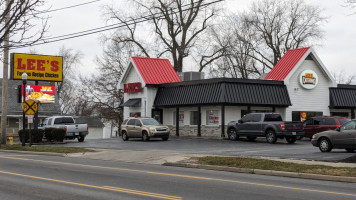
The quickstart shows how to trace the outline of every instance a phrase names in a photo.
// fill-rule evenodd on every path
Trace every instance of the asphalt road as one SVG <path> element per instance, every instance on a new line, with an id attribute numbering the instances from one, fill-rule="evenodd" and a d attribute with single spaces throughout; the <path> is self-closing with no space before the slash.
<path id="1" fill-rule="evenodd" d="M 311 145 L 310 140 L 300 140 L 293 144 L 289 144 L 284 140 L 278 140 L 276 144 L 270 144 L 266 142 L 264 138 L 258 138 L 255 142 L 250 142 L 246 140 L 240 141 L 235 141 L 216 139 L 192 138 L 180 138 L 172 137 L 167 141 L 163 141 L 159 139 L 152 139 L 147 142 L 142 141 L 139 139 L 131 139 L 128 141 L 124 141 L 120 138 L 103 139 L 93 140 L 86 140 L 82 143 L 80 143 L 76 140 L 66 140 L 64 146 L 84 147 L 95 148 L 104 148 L 124 150 L 149 151 L 172 152 L 178 153 L 201 154 L 214 155 L 237 156 L 268 157 L 287 159 L 291 159 L 310 160 L 335 162 L 343 160 L 356 155 L 356 153 L 348 153 L 343 149 L 333 149 L 332 152 L 326 153 L 320 152 L 318 148 Z"/>
<path id="2" fill-rule="evenodd" d="M 355 184 L 324 181 L 320 181 L 300 179 L 236 173 L 169 167 L 157 165 L 138 164 L 64 157 L 9 153 L 0 152 L 0 199 L 12 200 L 71 199 L 106 199 L 134 200 L 139 199 L 167 199 L 174 200 L 187 199 L 191 200 L 200 199 L 208 200 L 241 199 L 257 200 L 282 199 L 286 200 L 307 199 L 339 200 L 356 198 Z"/>

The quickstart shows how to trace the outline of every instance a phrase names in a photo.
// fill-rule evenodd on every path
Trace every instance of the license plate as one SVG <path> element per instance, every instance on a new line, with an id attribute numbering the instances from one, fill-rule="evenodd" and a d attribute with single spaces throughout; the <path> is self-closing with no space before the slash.
<path id="1" fill-rule="evenodd" d="M 75 134 L 76 136 L 80 134 L 76 132 Z"/>
<path id="2" fill-rule="evenodd" d="M 296 132 L 292 132 L 292 135 L 296 135 Z"/>

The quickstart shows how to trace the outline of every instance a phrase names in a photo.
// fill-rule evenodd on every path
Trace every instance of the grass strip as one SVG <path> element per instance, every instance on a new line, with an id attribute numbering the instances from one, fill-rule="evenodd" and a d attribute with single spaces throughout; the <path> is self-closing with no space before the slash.
<path id="1" fill-rule="evenodd" d="M 45 152 L 64 153 L 77 153 L 90 152 L 94 152 L 94 151 L 89 149 L 77 147 L 61 147 L 47 146 L 37 145 L 27 146 L 23 146 L 20 144 L 16 144 L 12 145 L 1 145 L 0 149 L 3 150 L 9 150 L 26 151 Z"/>
<path id="2" fill-rule="evenodd" d="M 252 158 L 238 157 L 227 157 L 209 156 L 204 157 L 195 158 L 197 164 L 223 166 L 239 168 L 257 169 L 266 170 L 283 171 L 290 172 L 305 173 L 326 175 L 339 176 L 343 176 L 356 177 L 356 168 L 348 167 L 335 167 L 320 165 L 312 165 L 300 164 L 285 162 L 276 161 L 265 159 Z"/>

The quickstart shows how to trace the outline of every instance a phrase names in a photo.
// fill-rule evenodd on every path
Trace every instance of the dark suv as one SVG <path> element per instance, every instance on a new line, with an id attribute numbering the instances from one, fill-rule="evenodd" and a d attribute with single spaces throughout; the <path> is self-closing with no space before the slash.
<path id="1" fill-rule="evenodd" d="M 333 117 L 321 116 L 319 117 L 314 117 L 310 118 L 304 122 L 303 126 L 304 126 L 305 137 L 307 137 L 311 139 L 314 134 L 325 131 L 330 130 L 335 130 L 335 129 L 340 127 L 343 123 L 350 121 L 351 120 L 344 117 Z"/>

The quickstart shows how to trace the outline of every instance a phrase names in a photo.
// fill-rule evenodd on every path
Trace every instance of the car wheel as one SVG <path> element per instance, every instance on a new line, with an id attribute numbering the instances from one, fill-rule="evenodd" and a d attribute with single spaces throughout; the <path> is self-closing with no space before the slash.
<path id="1" fill-rule="evenodd" d="M 291 144 L 295 142 L 297 139 L 295 136 L 288 136 L 290 137 L 286 137 L 286 141 Z"/>
<path id="2" fill-rule="evenodd" d="M 129 138 L 127 135 L 126 131 L 123 131 L 122 133 L 122 137 L 123 141 L 127 141 Z"/>
<path id="3" fill-rule="evenodd" d="M 270 131 L 267 131 L 266 135 L 266 139 L 268 143 L 276 143 L 277 139 L 275 132 L 272 130 L 268 130 Z"/>
<path id="4" fill-rule="evenodd" d="M 85 138 L 85 136 L 79 136 L 78 138 L 78 142 L 83 142 Z"/>
<path id="5" fill-rule="evenodd" d="M 321 138 L 319 141 L 319 148 L 321 152 L 330 152 L 332 149 L 332 145 L 330 141 L 328 140 L 330 139 L 325 138 Z"/>
<path id="6" fill-rule="evenodd" d="M 228 136 L 230 140 L 236 141 L 239 137 L 237 134 L 235 129 L 233 128 L 232 128 L 228 130 Z"/>
<path id="7" fill-rule="evenodd" d="M 256 139 L 256 137 L 251 136 L 247 136 L 248 141 L 255 141 Z"/>
<path id="8" fill-rule="evenodd" d="M 356 150 L 353 148 L 346 148 L 346 151 L 350 153 L 352 153 Z"/>
<path id="9" fill-rule="evenodd" d="M 164 141 L 166 141 L 170 138 L 168 137 L 163 137 L 162 140 Z"/>
<path id="10" fill-rule="evenodd" d="M 142 140 L 144 141 L 148 141 L 150 139 L 147 132 L 143 132 L 142 135 Z"/>

